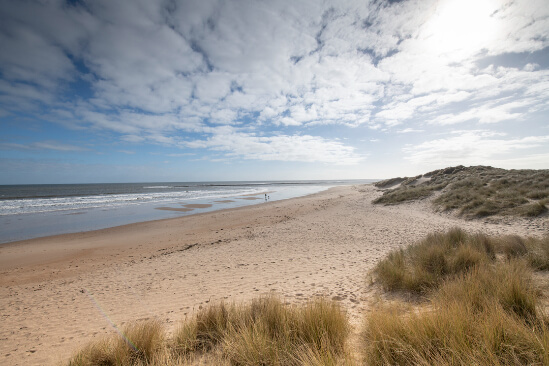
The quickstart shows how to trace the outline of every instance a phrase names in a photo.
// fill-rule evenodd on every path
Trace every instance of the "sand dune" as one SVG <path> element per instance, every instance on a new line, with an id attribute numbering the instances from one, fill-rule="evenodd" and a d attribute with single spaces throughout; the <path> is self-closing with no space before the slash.
<path id="1" fill-rule="evenodd" d="M 482 231 L 489 234 L 543 235 L 549 233 L 549 219 L 516 219 L 499 222 L 467 221 L 449 215 L 433 213 L 426 200 L 395 206 L 372 205 L 371 201 L 382 193 L 372 186 L 335 187 L 311 196 L 172 219 L 135 224 L 97 231 L 30 240 L 0 246 L 0 310 L 2 325 L 0 332 L 0 365 L 49 365 L 65 360 L 82 345 L 113 330 L 112 324 L 120 325 L 138 319 L 156 317 L 171 326 L 203 305 L 223 299 L 245 301 L 260 294 L 276 292 L 290 302 L 301 302 L 319 294 L 340 301 L 349 312 L 355 325 L 359 324 L 372 296 L 365 277 L 378 259 L 392 249 L 410 244 L 433 231 L 459 226 L 470 232 Z"/>

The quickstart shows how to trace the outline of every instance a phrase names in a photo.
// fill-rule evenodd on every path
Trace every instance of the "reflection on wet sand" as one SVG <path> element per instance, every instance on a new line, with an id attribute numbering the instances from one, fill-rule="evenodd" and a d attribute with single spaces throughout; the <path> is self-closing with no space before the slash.
<path id="1" fill-rule="evenodd" d="M 160 210 L 171 211 L 184 212 L 188 212 L 194 210 L 191 208 L 181 208 L 163 207 L 158 207 L 155 209 Z"/>

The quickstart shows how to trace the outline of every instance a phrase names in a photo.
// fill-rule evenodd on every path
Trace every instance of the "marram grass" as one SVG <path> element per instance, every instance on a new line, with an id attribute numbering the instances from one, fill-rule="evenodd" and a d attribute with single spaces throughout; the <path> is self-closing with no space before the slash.
<path id="1" fill-rule="evenodd" d="M 163 351 L 165 335 L 165 330 L 161 323 L 156 320 L 150 320 L 148 321 L 138 322 L 125 327 L 119 335 L 103 339 L 97 342 L 92 343 L 76 354 L 69 362 L 69 366 L 89 366 L 98 365 L 107 366 L 130 365 L 142 365 L 149 364 L 154 361 L 155 357 Z"/>
<path id="2" fill-rule="evenodd" d="M 422 291 L 427 294 L 427 302 L 418 309 L 403 309 L 402 305 L 390 307 L 381 305 L 367 317 L 363 343 L 365 365 L 549 365 L 549 320 L 538 306 L 539 291 L 532 279 L 531 270 L 547 269 L 548 239 L 525 239 L 518 237 L 491 238 L 477 235 L 472 236 L 455 229 L 444 234 L 432 235 L 421 242 L 402 251 L 392 253 L 376 267 L 377 278 L 387 290 Z M 424 281 L 426 275 L 430 280 Z"/>
<path id="3" fill-rule="evenodd" d="M 248 305 L 228 305 L 223 303 L 204 308 L 192 319 L 181 324 L 170 340 L 166 340 L 165 331 L 156 321 L 134 324 L 122 332 L 129 342 L 123 337 L 116 335 L 91 344 L 75 355 L 69 362 L 70 366 L 113 365 L 193 365 L 197 364 L 220 365 L 342 365 L 347 363 L 348 356 L 345 349 L 346 340 L 350 330 L 348 318 L 336 302 L 318 298 L 302 306 L 289 306 L 273 296 L 255 299 Z"/>
<path id="4" fill-rule="evenodd" d="M 547 213 L 549 201 L 549 170 L 507 170 L 483 166 L 474 166 L 470 167 L 458 166 L 438 170 L 415 177 L 391 179 L 375 183 L 378 188 L 385 189 L 384 194 L 372 202 L 380 204 L 398 204 L 403 202 L 421 199 L 431 196 L 436 192 L 440 192 L 432 202 L 437 209 L 447 211 L 455 211 L 458 215 L 468 218 L 481 218 L 495 215 L 508 216 L 539 217 Z M 396 183 L 401 183 L 398 187 L 391 189 L 386 189 Z M 423 182 L 422 178 L 428 179 Z"/>
<path id="5" fill-rule="evenodd" d="M 325 359 L 340 359 L 344 354 L 345 343 L 350 328 L 346 316 L 337 303 L 323 299 L 318 299 L 299 307 L 286 305 L 275 297 L 266 297 L 253 300 L 250 305 L 240 306 L 222 304 L 203 310 L 190 322 L 183 325 L 175 335 L 175 349 L 184 354 L 217 348 L 222 357 L 234 365 L 304 365 L 306 354 L 310 364 L 312 359 L 318 360 L 318 355 L 322 354 Z"/>
<path id="6" fill-rule="evenodd" d="M 469 235 L 459 228 L 454 228 L 445 233 L 439 233 L 431 234 L 421 241 L 404 249 L 400 249 L 392 252 L 377 264 L 374 271 L 378 281 L 389 291 L 402 290 L 418 293 L 425 293 L 437 287 L 446 279 L 466 272 L 475 267 L 494 260 L 495 256 L 495 246 L 493 239 L 481 234 Z"/>

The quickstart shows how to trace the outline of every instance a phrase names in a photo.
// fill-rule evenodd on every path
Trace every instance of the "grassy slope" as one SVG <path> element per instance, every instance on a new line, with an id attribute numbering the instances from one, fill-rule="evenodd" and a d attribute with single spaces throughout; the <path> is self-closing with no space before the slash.
<path id="1" fill-rule="evenodd" d="M 409 178 L 395 178 L 374 184 L 379 188 L 385 189 L 396 183 L 401 185 L 393 189 L 388 189 L 373 203 L 392 204 L 429 197 L 436 191 L 442 192 L 433 202 L 437 209 L 448 210 L 455 210 L 458 214 L 468 218 L 482 217 L 498 215 L 528 216 L 532 217 L 544 214 L 549 203 L 549 170 L 507 170 L 483 166 L 466 167 L 459 166 L 433 171 L 420 176 Z M 430 178 L 426 182 L 418 183 L 420 178 Z"/>

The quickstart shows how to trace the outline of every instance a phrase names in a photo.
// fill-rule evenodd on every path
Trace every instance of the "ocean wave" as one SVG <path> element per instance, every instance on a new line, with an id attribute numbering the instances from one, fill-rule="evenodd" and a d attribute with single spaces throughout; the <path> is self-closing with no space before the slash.
<path id="1" fill-rule="evenodd" d="M 40 198 L 15 199 L 0 201 L 0 216 L 71 210 L 92 209 L 102 208 L 107 209 L 147 203 L 161 203 L 176 202 L 180 203 L 183 201 L 203 199 L 216 199 L 224 197 L 231 197 L 250 194 L 260 193 L 260 190 L 249 188 L 214 190 L 177 191 L 161 192 L 118 194 L 108 195 L 72 196 Z"/>

